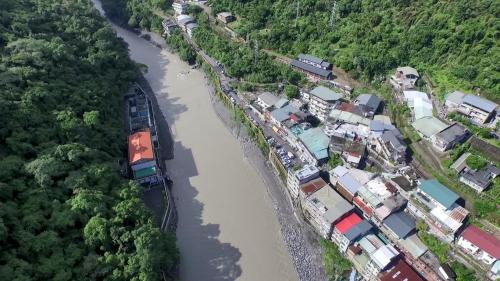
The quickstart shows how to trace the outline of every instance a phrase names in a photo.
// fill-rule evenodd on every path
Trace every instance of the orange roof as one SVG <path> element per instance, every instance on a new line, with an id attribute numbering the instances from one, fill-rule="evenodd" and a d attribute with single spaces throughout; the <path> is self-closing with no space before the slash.
<path id="1" fill-rule="evenodd" d="M 343 234 L 344 234 L 350 230 L 353 227 L 362 221 L 362 219 L 355 213 L 353 213 L 343 219 L 335 225 L 335 229 L 336 228 Z"/>
<path id="2" fill-rule="evenodd" d="M 128 141 L 129 163 L 133 164 L 138 161 L 143 160 L 154 160 L 153 154 L 153 150 L 152 146 L 150 130 L 149 129 L 133 134 L 128 137 Z"/>

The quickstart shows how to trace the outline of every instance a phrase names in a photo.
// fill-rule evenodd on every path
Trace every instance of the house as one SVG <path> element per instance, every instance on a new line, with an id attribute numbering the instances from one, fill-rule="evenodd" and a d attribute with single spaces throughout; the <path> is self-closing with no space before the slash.
<path id="1" fill-rule="evenodd" d="M 416 233 L 410 235 L 403 239 L 400 239 L 398 242 L 399 249 L 401 249 L 405 252 L 409 254 L 410 254 L 413 259 L 417 259 L 424 255 L 428 250 L 427 246 L 425 246 Z"/>
<path id="2" fill-rule="evenodd" d="M 304 54 L 300 54 L 297 59 L 291 62 L 291 67 L 306 74 L 308 78 L 312 81 L 316 82 L 320 80 L 329 80 L 333 78 L 332 68 L 332 64 L 324 60 L 311 55 Z"/>
<path id="3" fill-rule="evenodd" d="M 419 135 L 425 139 L 430 141 L 432 137 L 433 136 L 449 127 L 449 125 L 434 117 L 423 117 L 413 122 L 412 125 Z"/>
<path id="4" fill-rule="evenodd" d="M 179 29 L 179 27 L 176 23 L 169 19 L 165 19 L 162 21 L 162 25 L 165 34 L 170 35 L 174 32 Z"/>
<path id="5" fill-rule="evenodd" d="M 463 97 L 463 102 L 459 107 L 457 111 L 469 117 L 471 121 L 475 123 L 480 125 L 488 122 L 494 114 L 495 110 L 498 106 L 497 104 L 491 101 L 482 98 L 475 95 L 468 94 Z"/>
<path id="6" fill-rule="evenodd" d="M 419 99 L 423 101 L 430 102 L 431 104 L 431 102 L 427 94 L 423 92 L 412 90 L 404 90 L 403 92 L 404 102 L 405 100 L 407 102 L 407 106 L 411 109 L 415 108 L 414 107 L 415 100 Z"/>
<path id="7" fill-rule="evenodd" d="M 483 191 L 488 188 L 492 181 L 500 174 L 500 170 L 495 166 L 489 163 L 487 166 L 479 170 L 475 170 L 467 168 L 460 174 L 460 181 L 472 188 L 479 193 Z"/>
<path id="8" fill-rule="evenodd" d="M 417 187 L 415 181 L 411 180 L 406 177 L 402 175 L 397 175 L 389 178 L 391 183 L 398 189 L 399 194 L 401 194 L 404 198 L 408 199 L 413 190 Z"/>
<path id="9" fill-rule="evenodd" d="M 134 179 L 139 180 L 140 183 L 144 183 L 155 182 L 157 179 L 156 175 L 158 170 L 156 163 L 151 136 L 150 129 L 145 129 L 147 130 L 140 131 L 133 134 L 128 137 L 128 152 L 129 164 L 131 168 L 133 175 Z"/>
<path id="10" fill-rule="evenodd" d="M 399 255 L 399 253 L 391 244 L 386 244 L 377 236 L 373 234 L 367 234 L 348 248 L 347 255 L 353 263 L 355 267 L 360 273 L 364 280 L 374 281 L 379 280 L 378 276 L 381 271 L 389 269 L 394 263 Z"/>
<path id="11" fill-rule="evenodd" d="M 190 23 L 194 23 L 196 22 L 194 18 L 188 15 L 187 15 L 182 14 L 177 17 L 177 22 L 180 27 L 184 30 L 186 30 L 186 25 Z"/>
<path id="12" fill-rule="evenodd" d="M 266 92 L 259 95 L 256 102 L 262 109 L 266 110 L 275 104 L 279 101 L 280 101 L 280 98 L 273 94 L 269 92 Z"/>
<path id="13" fill-rule="evenodd" d="M 371 231 L 373 227 L 368 221 L 362 219 L 355 213 L 351 213 L 351 214 L 342 219 L 335 223 L 331 237 L 331 241 L 335 243 L 338 247 L 340 252 L 345 252 L 350 245 Z"/>
<path id="14" fill-rule="evenodd" d="M 319 177 L 319 169 L 313 165 L 305 165 L 304 167 L 296 171 L 289 171 L 287 178 L 287 187 L 290 194 L 293 199 L 297 199 L 299 192 L 299 186 Z"/>
<path id="15" fill-rule="evenodd" d="M 360 187 L 366 183 L 373 178 L 374 174 L 361 170 L 352 168 L 348 168 L 345 166 L 338 166 L 329 172 L 330 176 L 330 181 L 336 190 L 345 198 L 350 202 L 352 202 Z"/>
<path id="16" fill-rule="evenodd" d="M 403 138 L 403 137 L 398 129 L 388 130 L 383 132 L 381 136 L 374 139 L 372 143 L 376 152 L 384 159 L 392 164 L 401 164 L 406 163 L 407 159 L 407 152 L 408 148 L 406 143 Z"/>
<path id="17" fill-rule="evenodd" d="M 458 91 L 454 91 L 454 92 L 447 94 L 445 98 L 445 106 L 448 112 L 451 112 L 457 110 L 463 102 L 463 99 L 466 94 L 462 92 Z"/>
<path id="18" fill-rule="evenodd" d="M 273 110 L 270 114 L 270 119 L 271 123 L 277 127 L 281 127 L 282 123 L 288 120 L 292 117 L 292 115 L 297 113 L 301 111 L 293 105 L 287 105 L 281 108 L 277 107 L 274 107 L 278 109 Z M 279 100 L 277 104 L 280 102 Z"/>
<path id="19" fill-rule="evenodd" d="M 390 235 L 396 240 L 401 239 L 406 239 L 409 235 L 414 233 L 416 229 L 416 223 L 414 218 L 404 211 L 399 211 L 401 212 L 394 213 L 389 216 L 383 221 L 383 225 Z"/>
<path id="20" fill-rule="evenodd" d="M 194 30 L 199 27 L 197 23 L 189 23 L 187 24 L 186 24 L 185 28 L 187 33 L 189 37 L 192 37 L 193 35 Z"/>
<path id="21" fill-rule="evenodd" d="M 458 174 L 462 172 L 467 166 L 466 162 L 467 158 L 472 154 L 468 152 L 461 154 L 461 156 L 449 167 L 452 169 Z"/>
<path id="22" fill-rule="evenodd" d="M 300 141 L 298 144 L 298 150 L 301 160 L 310 164 L 319 165 L 327 161 L 329 156 L 328 151 L 329 143 L 330 139 L 324 133 L 320 128 L 312 128 L 302 132 L 298 137 Z"/>
<path id="23" fill-rule="evenodd" d="M 313 66 L 321 69 L 328 70 L 332 70 L 333 66 L 332 64 L 320 58 L 307 54 L 299 54 L 298 58 L 297 60 L 302 62 Z"/>
<path id="24" fill-rule="evenodd" d="M 334 190 L 330 186 L 326 185 L 325 186 L 311 194 L 302 201 L 302 207 L 305 217 L 321 236 L 326 239 L 330 239 L 332 231 L 333 224 L 346 215 L 347 215 L 352 211 L 353 207 Z"/>
<path id="25" fill-rule="evenodd" d="M 329 115 L 327 120 L 330 124 L 335 122 L 340 123 L 344 123 L 359 126 L 363 126 L 367 128 L 369 128 L 372 121 L 368 118 L 366 118 L 357 114 L 352 113 L 347 111 L 343 111 L 339 109 L 333 108 L 335 109 L 332 109 Z"/>
<path id="26" fill-rule="evenodd" d="M 469 133 L 467 129 L 456 123 L 449 126 L 443 130 L 436 134 L 431 136 L 431 142 L 437 150 L 443 152 L 454 147 L 458 144 L 462 143 L 469 137 Z"/>
<path id="27" fill-rule="evenodd" d="M 225 24 L 227 24 L 235 20 L 236 19 L 234 15 L 232 13 L 228 12 L 222 12 L 217 14 L 217 20 Z"/>
<path id="28" fill-rule="evenodd" d="M 381 102 L 380 98 L 374 95 L 368 94 L 361 94 L 356 98 L 355 103 L 355 104 L 360 106 L 363 110 L 367 116 L 374 116 L 374 115 L 378 110 L 380 106 Z"/>
<path id="29" fill-rule="evenodd" d="M 383 273 L 380 277 L 380 281 L 424 281 L 424 279 L 411 267 L 402 259 L 399 259 L 395 266 L 390 268 L 388 271 Z"/>
<path id="30" fill-rule="evenodd" d="M 180 15 L 187 14 L 189 5 L 183 1 L 175 1 L 172 5 L 173 8 L 176 14 Z"/>
<path id="31" fill-rule="evenodd" d="M 419 75 L 416 69 L 407 66 L 405 67 L 398 67 L 394 75 L 390 77 L 390 82 L 391 84 L 395 89 L 400 91 L 414 89 L 415 87 L 416 82 L 419 78 Z"/>
<path id="32" fill-rule="evenodd" d="M 434 179 L 422 181 L 418 187 L 416 192 L 411 195 L 407 209 L 412 215 L 424 219 L 429 226 L 431 232 L 446 242 L 451 242 L 455 240 L 455 235 L 462 227 L 469 213 L 465 208 L 461 206 L 464 202 L 458 195 Z"/>
<path id="33" fill-rule="evenodd" d="M 500 240 L 494 236 L 489 234 L 484 231 L 473 225 L 469 225 L 464 231 L 461 235 L 457 243 L 466 253 L 470 255 L 475 259 L 482 262 L 487 265 L 491 265 L 500 259 Z"/>
<path id="34" fill-rule="evenodd" d="M 325 121 L 334 105 L 342 99 L 342 95 L 335 92 L 323 86 L 319 86 L 310 91 L 309 111 L 314 115 L 321 121 Z"/>

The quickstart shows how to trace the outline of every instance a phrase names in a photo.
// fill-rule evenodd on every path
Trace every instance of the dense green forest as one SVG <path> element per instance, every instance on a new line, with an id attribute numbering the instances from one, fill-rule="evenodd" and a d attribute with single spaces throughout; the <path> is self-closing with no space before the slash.
<path id="1" fill-rule="evenodd" d="M 159 13 L 166 9 L 171 7 L 173 0 L 101 0 L 102 5 L 108 17 L 120 24 L 126 24 L 131 27 L 138 28 L 160 30 L 162 29 L 161 25 L 162 17 L 158 15 L 155 11 Z"/>
<path id="2" fill-rule="evenodd" d="M 402 65 L 410 65 L 428 73 L 441 93 L 459 88 L 466 90 L 478 90 L 496 100 L 500 100 L 500 73 L 498 63 L 500 59 L 500 50 L 498 37 L 500 2 L 492 0 L 350 0 L 337 0 L 335 15 L 330 27 L 333 1 L 327 0 L 211 0 L 213 12 L 233 11 L 239 20 L 231 25 L 242 36 L 249 34 L 264 47 L 292 56 L 302 53 L 310 53 L 328 59 L 336 65 L 348 71 L 355 77 L 370 81 L 378 81 L 392 69 Z M 297 4 L 299 8 L 297 21 Z"/>
<path id="3" fill-rule="evenodd" d="M 151 214 L 144 206 L 140 198 L 141 191 L 137 185 L 121 178 L 117 161 L 126 155 L 126 136 L 123 115 L 123 94 L 137 75 L 137 68 L 128 57 L 126 47 L 87 0 L 1 0 L 0 5 L 0 240 L 0 275 L 2 280 L 158 280 L 159 269 L 171 267 L 179 258 L 174 237 L 162 233 L 155 225 Z"/>

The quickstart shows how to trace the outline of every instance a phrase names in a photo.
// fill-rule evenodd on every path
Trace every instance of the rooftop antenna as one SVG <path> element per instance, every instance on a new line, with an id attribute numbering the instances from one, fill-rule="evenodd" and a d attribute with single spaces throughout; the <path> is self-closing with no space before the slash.
<path id="1" fill-rule="evenodd" d="M 296 17 L 294 26 L 296 27 L 297 25 L 297 23 L 299 15 L 299 10 L 300 4 L 299 0 L 297 0 L 296 13 Z"/>
<path id="2" fill-rule="evenodd" d="M 337 4 L 336 0 L 334 0 L 332 9 L 329 23 L 329 27 L 333 27 L 335 21 L 336 9 Z"/>

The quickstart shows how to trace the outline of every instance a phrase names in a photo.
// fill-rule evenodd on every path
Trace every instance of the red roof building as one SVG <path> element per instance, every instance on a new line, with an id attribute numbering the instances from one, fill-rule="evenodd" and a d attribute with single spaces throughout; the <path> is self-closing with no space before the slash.
<path id="1" fill-rule="evenodd" d="M 370 218 L 372 215 L 373 211 L 374 210 L 365 203 L 363 201 L 360 197 L 356 196 L 353 201 L 355 205 L 359 207 L 368 218 Z"/>
<path id="2" fill-rule="evenodd" d="M 462 238 L 468 241 L 472 244 L 476 246 L 483 251 L 487 253 L 491 256 L 497 259 L 500 259 L 500 240 L 493 236 L 485 232 L 474 225 L 471 225 L 466 228 L 462 235 Z"/>
<path id="3" fill-rule="evenodd" d="M 302 194 L 301 195 L 305 197 L 307 197 L 327 185 L 327 184 L 322 178 L 318 178 L 301 185 L 300 188 Z"/>
<path id="4" fill-rule="evenodd" d="M 362 220 L 357 214 L 353 213 L 351 213 L 351 214 L 340 221 L 336 224 L 335 223 L 335 227 L 340 233 L 344 234 L 346 233 L 352 228 L 361 222 Z"/>
<path id="5" fill-rule="evenodd" d="M 383 281 L 424 281 L 424 279 L 419 276 L 417 272 L 404 261 L 405 260 L 400 259 L 396 265 L 388 271 L 380 275 L 380 280 Z"/>
<path id="6" fill-rule="evenodd" d="M 132 165 L 137 163 L 140 161 L 149 161 L 154 160 L 154 158 L 151 138 L 151 134 L 149 129 L 139 132 L 133 134 L 128 137 L 128 145 L 129 163 Z"/>

